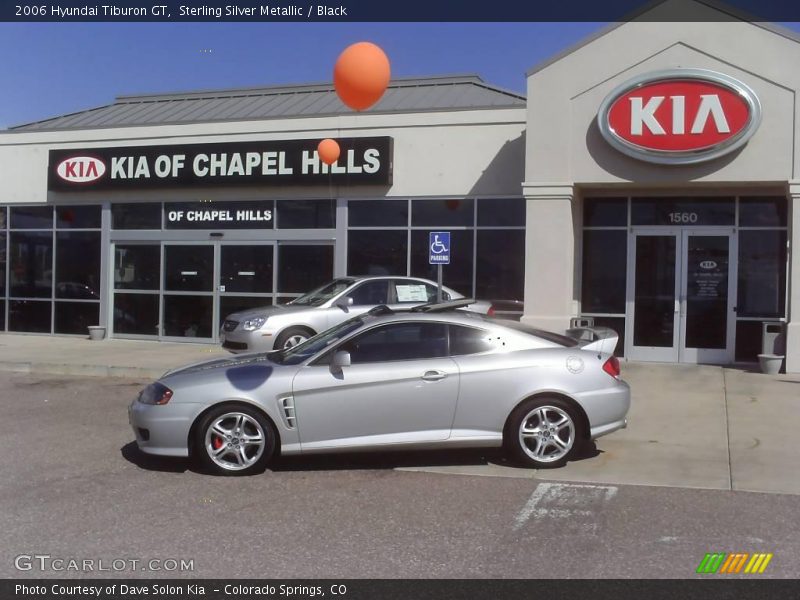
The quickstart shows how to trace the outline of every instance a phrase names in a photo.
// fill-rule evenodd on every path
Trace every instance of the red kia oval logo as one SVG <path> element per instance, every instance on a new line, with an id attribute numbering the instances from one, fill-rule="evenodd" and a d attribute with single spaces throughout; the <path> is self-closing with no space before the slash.
<path id="1" fill-rule="evenodd" d="M 761 111 L 758 98 L 747 85 L 726 75 L 699 69 L 675 69 L 640 76 L 623 84 L 611 92 L 602 103 L 598 116 L 598 125 L 603 136 L 613 147 L 632 157 L 650 162 L 666 164 L 691 164 L 719 157 L 741 147 L 752 135 L 760 123 Z"/>
<path id="2" fill-rule="evenodd" d="M 67 182 L 84 183 L 94 181 L 105 175 L 106 167 L 104 162 L 96 158 L 87 156 L 75 156 L 63 160 L 56 166 L 56 174 Z"/>

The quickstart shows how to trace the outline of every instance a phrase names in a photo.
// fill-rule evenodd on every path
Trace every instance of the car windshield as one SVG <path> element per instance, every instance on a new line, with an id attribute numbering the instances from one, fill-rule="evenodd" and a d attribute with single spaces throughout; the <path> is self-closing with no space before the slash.
<path id="1" fill-rule="evenodd" d="M 299 364 L 334 343 L 342 339 L 363 325 L 365 321 L 360 317 L 354 317 L 334 327 L 312 337 L 304 342 L 293 347 L 272 352 L 268 354 L 268 359 L 276 364 L 291 365 Z"/>
<path id="2" fill-rule="evenodd" d="M 319 306 L 340 293 L 353 284 L 356 280 L 345 278 L 337 279 L 313 290 L 287 303 L 294 306 Z"/>

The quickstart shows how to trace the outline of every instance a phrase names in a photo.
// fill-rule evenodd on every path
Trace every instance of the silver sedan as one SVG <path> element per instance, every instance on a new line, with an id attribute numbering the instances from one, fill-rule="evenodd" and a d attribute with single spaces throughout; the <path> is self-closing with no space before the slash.
<path id="1" fill-rule="evenodd" d="M 576 453 L 582 443 L 625 427 L 630 401 L 629 387 L 620 377 L 619 362 L 610 353 L 617 338 L 580 340 L 449 308 L 469 300 L 400 312 L 382 306 L 346 321 L 292 348 L 208 361 L 167 372 L 161 379 L 145 388 L 129 407 L 129 419 L 140 450 L 152 455 L 194 457 L 207 471 L 219 474 L 247 474 L 262 471 L 273 456 L 341 451 L 454 447 L 503 447 L 520 464 L 538 468 L 562 466 Z"/>

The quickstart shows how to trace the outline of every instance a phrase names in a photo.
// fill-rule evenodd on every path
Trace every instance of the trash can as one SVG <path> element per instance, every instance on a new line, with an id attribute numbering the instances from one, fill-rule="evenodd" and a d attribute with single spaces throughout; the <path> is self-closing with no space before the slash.
<path id="1" fill-rule="evenodd" d="M 785 336 L 784 323 L 779 321 L 766 321 L 762 323 L 762 353 L 758 355 L 760 366 L 763 373 L 770 374 L 778 374 L 781 370 L 785 356 Z"/>
<path id="2" fill-rule="evenodd" d="M 574 317 L 570 319 L 570 329 L 589 327 L 594 327 L 594 317 Z"/>

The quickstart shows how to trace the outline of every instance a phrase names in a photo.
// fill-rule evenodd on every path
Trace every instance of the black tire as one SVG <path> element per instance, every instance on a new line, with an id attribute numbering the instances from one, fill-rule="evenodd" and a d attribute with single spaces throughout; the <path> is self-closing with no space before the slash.
<path id="1" fill-rule="evenodd" d="M 570 402 L 559 397 L 541 396 L 524 401 L 514 409 L 507 422 L 504 432 L 504 447 L 510 458 L 522 466 L 543 469 L 563 467 L 579 451 L 585 436 L 583 422 L 576 407 Z M 521 430 L 524 422 L 530 434 L 523 438 Z M 566 416 L 569 422 L 562 421 Z"/>
<path id="2" fill-rule="evenodd" d="M 284 348 L 289 340 L 302 336 L 304 338 L 303 341 L 315 335 L 315 333 L 306 327 L 295 326 L 297 327 L 290 327 L 281 332 L 277 337 L 273 346 L 275 350 L 285 349 Z"/>
<path id="3" fill-rule="evenodd" d="M 275 452 L 277 436 L 274 426 L 261 412 L 243 403 L 229 403 L 214 408 L 204 415 L 198 423 L 194 435 L 193 455 L 195 459 L 203 471 L 215 475 L 238 476 L 251 475 L 263 472 Z M 219 429 L 208 430 L 217 423 L 230 432 L 231 437 L 223 439 Z M 253 436 L 261 433 L 264 444 L 259 448 Z M 234 429 L 239 414 L 242 418 L 240 429 Z M 219 452 L 216 459 L 211 454 L 216 448 Z"/>

